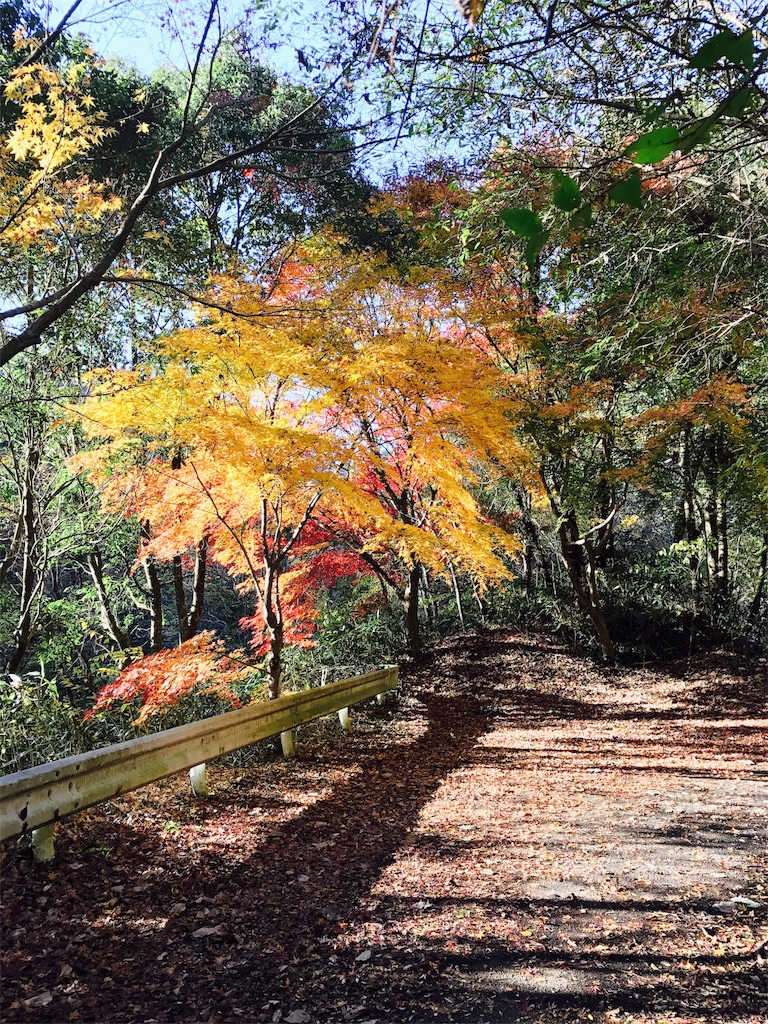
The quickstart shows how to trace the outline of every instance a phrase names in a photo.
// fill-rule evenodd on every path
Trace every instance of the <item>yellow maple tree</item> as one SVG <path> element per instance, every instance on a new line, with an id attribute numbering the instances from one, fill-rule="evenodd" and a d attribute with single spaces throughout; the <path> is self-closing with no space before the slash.
<path id="1" fill-rule="evenodd" d="M 495 459 L 506 464 L 517 456 L 508 425 L 495 393 L 504 380 L 451 311 L 448 296 L 461 301 L 447 279 L 436 285 L 417 279 L 405 284 L 380 260 L 349 256 L 339 239 L 325 235 L 284 263 L 267 289 L 238 274 L 218 279 L 211 292 L 220 309 L 207 308 L 197 325 L 161 341 L 158 365 L 94 375 L 91 395 L 77 410 L 96 445 L 78 461 L 101 488 L 104 509 L 132 514 L 153 527 L 143 552 L 167 561 L 206 538 L 209 557 L 225 567 L 254 598 L 254 647 L 265 654 L 271 696 L 279 693 L 283 644 L 306 636 L 290 626 L 300 588 L 303 536 L 310 523 L 315 527 L 313 556 L 320 537 L 355 554 L 402 603 L 408 644 L 415 655 L 419 649 L 418 593 L 424 571 L 448 575 L 457 568 L 484 584 L 509 574 L 503 555 L 515 549 L 516 541 L 485 518 L 473 493 L 478 463 Z"/>
<path id="2" fill-rule="evenodd" d="M 82 169 L 86 155 L 115 131 L 105 123 L 105 115 L 95 108 L 95 102 L 89 91 L 91 64 L 86 59 L 58 69 L 35 62 L 15 69 L 3 88 L 5 101 L 19 112 L 10 130 L 0 140 L 0 243 L 16 246 L 27 246 L 45 240 L 49 249 L 54 249 L 64 236 L 62 226 L 70 233 L 86 233 L 93 230 L 105 215 L 119 210 L 121 203 L 105 184 L 91 181 Z M 18 47 L 31 46 L 33 41 L 18 37 Z"/>

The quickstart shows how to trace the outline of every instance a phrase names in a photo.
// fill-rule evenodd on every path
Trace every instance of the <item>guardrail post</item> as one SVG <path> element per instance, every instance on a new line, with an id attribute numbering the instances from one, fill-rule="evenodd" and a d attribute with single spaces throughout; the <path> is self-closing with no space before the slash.
<path id="1" fill-rule="evenodd" d="M 349 711 L 349 707 L 339 709 L 338 714 L 338 718 L 342 728 L 345 733 L 351 733 L 351 724 Z"/>
<path id="2" fill-rule="evenodd" d="M 206 762 L 190 768 L 189 773 L 192 790 L 195 796 L 206 796 L 210 795 L 210 791 L 206 771 Z"/>
<path id="3" fill-rule="evenodd" d="M 32 848 L 34 861 L 38 863 L 45 863 L 53 860 L 55 856 L 54 841 L 54 832 L 55 824 L 52 823 L 41 827 L 32 831 Z"/>
<path id="4" fill-rule="evenodd" d="M 294 730 L 291 729 L 281 732 L 280 737 L 282 752 L 283 756 L 287 758 L 294 757 L 296 753 L 295 749 Z"/>
<path id="5" fill-rule="evenodd" d="M 397 689 L 399 671 L 397 666 L 387 666 L 387 674 L 386 683 L 387 689 L 376 696 L 377 704 L 384 705 L 389 698 L 390 694 Z"/>

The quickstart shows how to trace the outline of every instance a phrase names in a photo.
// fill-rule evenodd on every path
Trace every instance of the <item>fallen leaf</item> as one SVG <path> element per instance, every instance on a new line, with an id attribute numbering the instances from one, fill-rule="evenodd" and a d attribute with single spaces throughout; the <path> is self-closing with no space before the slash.
<path id="1" fill-rule="evenodd" d="M 28 1008 L 37 1008 L 45 1006 L 49 1004 L 53 1001 L 53 996 L 50 991 L 46 991 L 23 1001 Z"/>
<path id="2" fill-rule="evenodd" d="M 199 938 L 213 936 L 226 936 L 228 933 L 227 928 L 223 925 L 217 925 L 215 926 L 208 926 L 199 928 L 192 932 L 192 937 Z"/>

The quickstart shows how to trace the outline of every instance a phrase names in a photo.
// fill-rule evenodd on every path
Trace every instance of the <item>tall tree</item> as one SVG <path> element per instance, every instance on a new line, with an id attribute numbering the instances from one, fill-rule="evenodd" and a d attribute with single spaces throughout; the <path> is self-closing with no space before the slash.
<path id="1" fill-rule="evenodd" d="M 137 151 L 136 166 L 147 166 L 143 178 L 125 172 L 119 180 L 125 192 L 92 230 L 85 250 L 67 235 L 70 259 L 63 266 L 61 279 L 3 310 L 0 365 L 38 344 L 56 324 L 104 282 L 119 276 L 121 282 L 172 293 L 180 287 L 170 274 L 152 275 L 152 264 L 137 270 L 130 256 L 131 246 L 153 233 L 164 235 L 163 210 L 176 199 L 182 207 L 194 201 L 211 243 L 216 246 L 230 228 L 229 243 L 235 245 L 248 236 L 246 209 L 257 194 L 267 197 L 283 186 L 305 194 L 340 170 L 348 171 L 353 147 L 348 130 L 324 96 L 293 89 L 253 64 L 243 37 L 227 33 L 222 26 L 218 0 L 210 0 L 190 70 L 166 83 L 175 101 L 155 127 L 157 92 L 140 88 L 133 97 L 134 111 L 126 120 L 137 138 L 133 148 L 127 143 L 124 120 L 119 168 L 127 168 L 132 151 Z M 9 128 L 5 144 L 10 159 L 26 157 L 32 118 L 42 116 L 42 104 L 30 101 L 24 109 L 24 83 L 42 82 L 53 105 L 45 121 L 47 133 L 54 137 L 56 124 L 79 152 L 55 150 L 66 168 L 97 132 L 109 130 L 88 86 L 88 77 L 73 65 L 59 72 L 56 46 L 47 38 L 29 40 L 5 86 L 6 100 L 23 102 L 19 120 Z M 8 241 L 27 245 L 30 229 L 41 229 L 40 219 L 22 218 L 13 206 L 8 215 L 19 228 Z M 98 176 L 104 158 L 77 168 L 79 188 L 99 192 Z M 51 177 L 45 151 L 40 149 L 41 173 Z M 151 135 L 154 144 L 149 164 L 144 138 Z M 73 109 L 90 134 L 75 129 Z M 192 183 L 207 183 L 206 189 L 193 196 Z M 295 210 L 294 225 L 307 221 Z M 98 88 L 105 100 L 102 75 Z M 65 112 L 54 105 L 66 104 Z"/>

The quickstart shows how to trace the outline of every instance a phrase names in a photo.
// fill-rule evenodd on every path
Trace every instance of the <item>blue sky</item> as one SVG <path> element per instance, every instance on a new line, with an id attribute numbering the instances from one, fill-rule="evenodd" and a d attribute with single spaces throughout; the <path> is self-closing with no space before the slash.
<path id="1" fill-rule="evenodd" d="M 194 58 L 196 38 L 207 8 L 205 0 L 84 0 L 71 22 L 72 29 L 82 32 L 91 39 L 98 54 L 105 57 L 119 57 L 135 65 L 144 73 L 150 73 L 166 62 L 183 69 Z M 324 0 L 250 0 L 251 14 L 249 24 L 252 35 L 259 37 L 272 20 L 278 26 L 270 35 L 284 43 L 264 48 L 263 61 L 293 79 L 312 83 L 312 77 L 298 64 L 297 51 L 301 49 L 308 53 L 325 45 L 315 29 L 316 18 L 322 20 L 328 10 Z M 399 173 L 428 156 L 426 141 L 404 137 L 395 150 L 383 145 L 369 163 L 369 170 L 375 178 L 386 177 L 391 169 Z M 223 0 L 221 6 L 231 26 L 242 19 L 245 0 Z M 72 0 L 48 0 L 49 22 L 54 25 L 71 4 Z M 362 94 L 367 84 L 359 78 L 355 83 Z M 376 0 L 357 0 L 362 5 L 372 8 Z M 377 69 L 371 69 L 372 80 L 381 73 Z"/>

